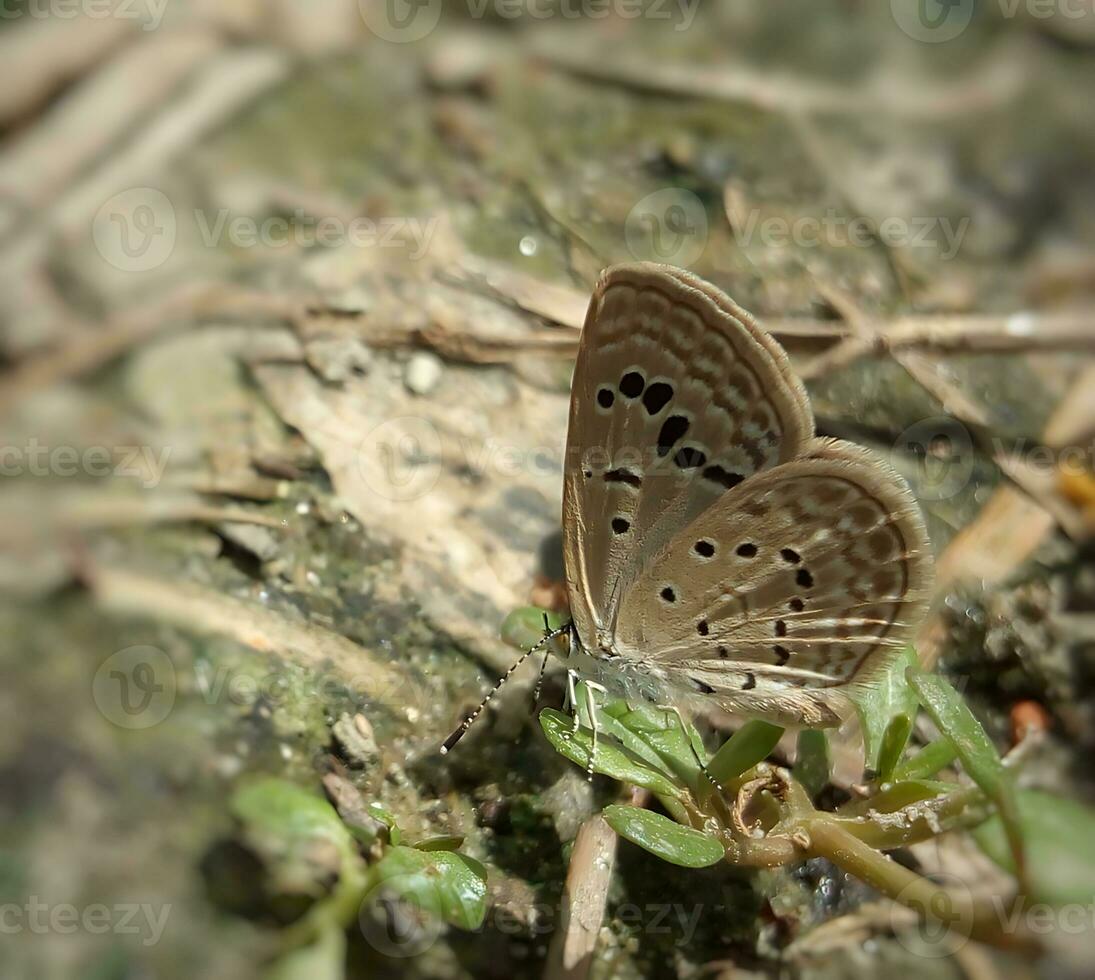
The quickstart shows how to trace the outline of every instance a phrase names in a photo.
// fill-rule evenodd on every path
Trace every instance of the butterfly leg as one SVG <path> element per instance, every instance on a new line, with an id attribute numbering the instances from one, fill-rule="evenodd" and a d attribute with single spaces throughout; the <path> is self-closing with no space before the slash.
<path id="1" fill-rule="evenodd" d="M 577 734 L 579 727 L 579 720 L 577 710 L 577 704 L 576 685 L 578 677 L 577 671 L 573 669 L 567 669 L 567 685 L 563 711 L 571 710 L 573 714 L 573 722 L 572 733 Z"/>
<path id="2" fill-rule="evenodd" d="M 708 782 L 716 789 L 720 796 L 725 795 L 724 789 L 721 785 L 710 773 L 705 762 L 696 747 L 692 742 L 685 720 L 679 708 L 674 705 L 655 705 L 656 709 L 675 714 L 688 741 L 698 765 Z"/>
<path id="3" fill-rule="evenodd" d="M 586 768 L 587 781 L 591 783 L 595 766 L 599 727 L 597 720 L 596 703 L 593 694 L 594 689 L 606 695 L 608 690 L 598 683 L 591 681 L 586 681 L 584 685 L 587 709 L 590 718 L 591 736 L 591 749 Z M 577 720 L 577 710 L 574 716 Z"/>

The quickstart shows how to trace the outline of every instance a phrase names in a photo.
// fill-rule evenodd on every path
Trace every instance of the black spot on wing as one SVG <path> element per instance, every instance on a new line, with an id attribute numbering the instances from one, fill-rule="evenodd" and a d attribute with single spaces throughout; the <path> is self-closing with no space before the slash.
<path id="1" fill-rule="evenodd" d="M 606 471 L 603 478 L 606 483 L 622 483 L 635 488 L 640 488 L 642 485 L 642 477 L 638 474 L 625 468 L 618 468 L 612 470 Z"/>
<path id="2" fill-rule="evenodd" d="M 702 472 L 702 475 L 705 479 L 726 489 L 730 489 L 742 482 L 744 476 L 727 470 L 719 465 L 716 464 L 705 468 Z"/>
<path id="3" fill-rule="evenodd" d="M 657 454 L 661 457 L 667 456 L 677 442 L 684 437 L 690 426 L 689 420 L 682 415 L 671 415 L 664 421 L 658 435 L 656 448 Z"/>

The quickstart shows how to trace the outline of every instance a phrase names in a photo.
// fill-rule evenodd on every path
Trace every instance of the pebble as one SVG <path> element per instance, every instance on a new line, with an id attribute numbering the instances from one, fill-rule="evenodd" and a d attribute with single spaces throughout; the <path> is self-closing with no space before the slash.
<path id="1" fill-rule="evenodd" d="M 408 390 L 414 394 L 422 396 L 430 394 L 439 385 L 443 372 L 443 365 L 441 360 L 434 354 L 427 352 L 418 352 L 411 357 L 407 363 L 404 373 L 404 383 Z"/>
<path id="2" fill-rule="evenodd" d="M 379 749 L 371 725 L 362 714 L 351 716 L 345 712 L 333 726 L 333 734 L 347 760 L 353 764 L 363 767 L 375 761 L 379 754 Z"/>

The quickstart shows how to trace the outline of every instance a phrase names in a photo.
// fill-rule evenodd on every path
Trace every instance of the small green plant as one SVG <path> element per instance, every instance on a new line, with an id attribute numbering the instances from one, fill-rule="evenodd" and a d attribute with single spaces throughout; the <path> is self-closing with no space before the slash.
<path id="1" fill-rule="evenodd" d="M 233 795 L 232 810 L 242 826 L 243 839 L 263 858 L 270 874 L 300 891 L 321 877 L 334 879 L 331 887 L 313 887 L 315 902 L 285 933 L 286 952 L 270 969 L 267 980 L 337 980 L 344 975 L 346 929 L 356 918 L 367 939 L 382 953 L 410 954 L 432 941 L 442 922 L 471 930 L 482 925 L 487 903 L 486 871 L 479 863 L 458 851 L 462 837 L 436 837 L 407 842 L 393 815 L 378 803 L 368 803 L 357 820 L 345 822 L 327 801 L 290 782 L 269 777 L 244 786 Z M 386 917 L 395 905 L 402 915 L 419 917 L 391 931 Z"/>
<path id="2" fill-rule="evenodd" d="M 766 761 L 784 730 L 762 721 L 748 721 L 710 758 L 697 731 L 676 712 L 609 699 L 598 707 L 598 741 L 592 764 L 594 771 L 648 790 L 664 813 L 629 805 L 609 805 L 603 816 L 620 835 L 669 863 L 695 869 L 724 861 L 743 868 L 770 868 L 822 856 L 922 916 L 965 931 L 966 936 L 1002 946 L 1032 946 L 1033 939 L 1001 905 L 950 892 L 889 858 L 885 852 L 954 831 L 971 830 L 987 854 L 1016 876 L 1020 894 L 1051 902 L 1065 896 L 1090 902 L 1095 881 L 1095 816 L 1077 804 L 1016 788 L 1012 765 L 1003 759 L 959 695 L 942 677 L 921 672 L 910 649 L 856 703 L 864 736 L 868 775 L 855 798 L 833 809 L 819 809 L 813 801 L 830 779 L 826 734 L 808 729 L 799 733 L 796 765 L 792 770 Z M 571 717 L 547 708 L 539 717 L 544 732 L 556 751 L 581 767 L 589 765 L 593 739 L 588 717 L 580 709 L 578 730 Z M 910 755 L 907 747 L 917 711 L 923 709 L 934 722 L 943 738 Z M 543 614 L 527 608 L 512 615 L 503 634 L 511 642 L 528 639 Z M 1074 856 L 1071 864 L 1057 856 L 1065 841 Z"/>

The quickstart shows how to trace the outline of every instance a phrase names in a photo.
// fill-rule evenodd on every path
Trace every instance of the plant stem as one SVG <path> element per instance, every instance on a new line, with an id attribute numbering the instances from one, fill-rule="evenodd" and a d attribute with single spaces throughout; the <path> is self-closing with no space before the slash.
<path id="1" fill-rule="evenodd" d="M 966 891 L 949 891 L 897 863 L 851 834 L 835 820 L 819 814 L 802 825 L 810 839 L 809 851 L 812 855 L 824 857 L 866 882 L 892 899 L 914 910 L 925 920 L 931 920 L 965 936 L 997 946 L 1030 950 L 1038 948 L 1035 938 L 1020 925 L 1010 932 L 1004 928 L 1009 918 L 1006 909 L 996 909 L 976 900 Z"/>

